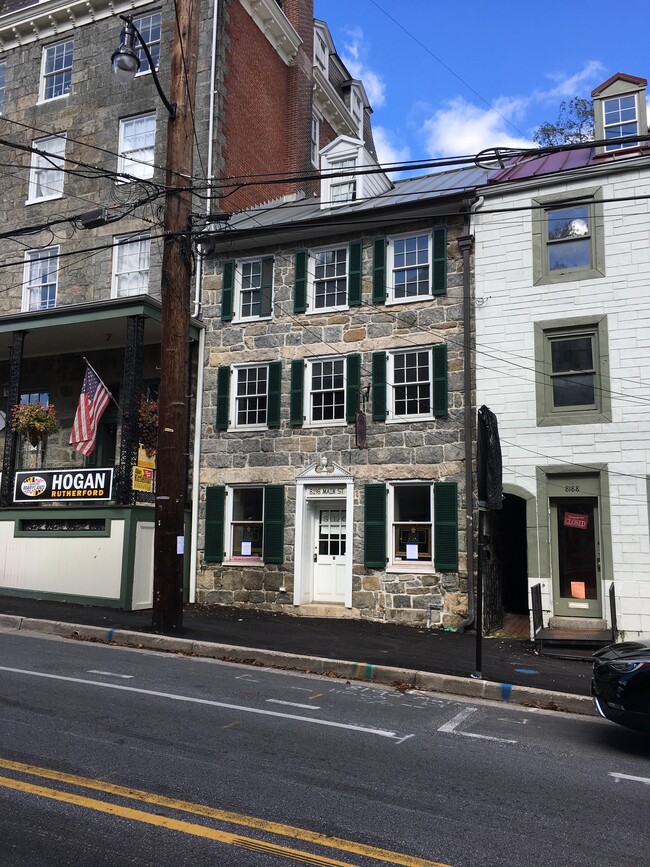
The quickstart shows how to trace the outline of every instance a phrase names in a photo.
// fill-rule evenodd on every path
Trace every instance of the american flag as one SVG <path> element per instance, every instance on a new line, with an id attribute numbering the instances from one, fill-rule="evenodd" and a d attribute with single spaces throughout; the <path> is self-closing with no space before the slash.
<path id="1" fill-rule="evenodd" d="M 87 367 L 74 420 L 70 443 L 79 452 L 85 456 L 91 455 L 95 447 L 98 424 L 112 396 L 108 390 L 91 367 Z"/>

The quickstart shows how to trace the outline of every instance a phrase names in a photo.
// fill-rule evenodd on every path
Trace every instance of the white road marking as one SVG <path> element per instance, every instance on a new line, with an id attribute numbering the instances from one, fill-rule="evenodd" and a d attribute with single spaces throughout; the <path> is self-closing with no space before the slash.
<path id="1" fill-rule="evenodd" d="M 282 705 L 290 706 L 305 709 L 320 709 L 320 706 L 296 703 L 277 699 L 266 699 L 266 703 L 272 703 Z"/>
<path id="2" fill-rule="evenodd" d="M 619 773 L 615 772 L 610 772 L 608 775 L 614 778 L 615 782 L 619 782 L 623 780 L 638 782 L 648 785 L 650 785 L 650 778 L 647 778 Z"/>
<path id="3" fill-rule="evenodd" d="M 462 723 L 478 709 L 471 707 L 466 707 L 458 713 L 448 722 L 438 728 L 438 732 L 450 733 L 456 735 L 473 738 L 508 743 L 517 743 L 516 740 L 507 739 L 491 736 L 466 732 L 456 731 L 457 727 Z"/>
<path id="4" fill-rule="evenodd" d="M 474 713 L 476 712 L 477 708 L 471 707 L 466 707 L 458 713 L 448 722 L 438 728 L 438 732 L 443 732 L 452 733 L 466 719 Z"/>
<path id="5" fill-rule="evenodd" d="M 520 720 L 511 719 L 507 718 L 498 718 L 500 722 L 501 721 L 508 722 L 508 723 L 524 725 L 527 724 L 528 720 L 529 719 L 525 718 Z"/>
<path id="6" fill-rule="evenodd" d="M 87 673 L 90 673 L 119 678 L 126 679 L 132 679 L 134 676 L 111 672 L 99 670 L 88 670 Z"/>
<path id="7" fill-rule="evenodd" d="M 235 679 L 240 679 L 247 680 L 253 682 L 260 682 L 255 679 L 251 677 L 252 676 L 248 674 L 244 674 L 242 675 L 236 676 Z"/>
<path id="8" fill-rule="evenodd" d="M 295 721 L 358 732 L 396 740 L 401 742 L 404 736 L 399 735 L 395 732 L 342 723 L 321 719 L 288 714 L 280 712 L 237 705 L 205 699 L 150 690 L 122 685 L 27 670 L 9 667 L 0 666 L 0 671 L 60 681 L 123 691 L 184 702 L 204 705 L 243 712 Z"/>

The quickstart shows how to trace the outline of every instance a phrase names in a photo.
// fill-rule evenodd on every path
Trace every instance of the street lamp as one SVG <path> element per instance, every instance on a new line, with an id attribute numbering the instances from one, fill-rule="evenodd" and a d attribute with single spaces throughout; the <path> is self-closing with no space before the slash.
<path id="1" fill-rule="evenodd" d="M 197 0 L 176 0 L 175 30 L 170 55 L 170 101 L 163 92 L 147 45 L 130 17 L 125 17 L 120 46 L 111 56 L 114 72 L 122 83 L 132 81 L 141 64 L 135 44 L 136 37 L 147 58 L 158 93 L 169 114 L 167 133 L 163 256 L 162 260 L 159 418 L 155 507 L 153 608 L 152 627 L 155 632 L 176 633 L 182 630 L 184 571 L 185 506 L 187 489 L 188 388 L 189 354 L 188 348 L 192 263 L 190 244 L 192 201 L 191 182 L 193 163 L 193 105 L 195 97 L 199 11 Z"/>

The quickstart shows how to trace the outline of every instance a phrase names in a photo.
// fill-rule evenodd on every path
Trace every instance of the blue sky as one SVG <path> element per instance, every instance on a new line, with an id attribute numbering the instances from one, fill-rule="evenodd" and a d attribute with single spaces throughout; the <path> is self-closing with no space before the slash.
<path id="1" fill-rule="evenodd" d="M 555 121 L 561 99 L 590 96 L 592 89 L 618 71 L 650 78 L 650 4 L 594 0 L 590 3 L 549 0 L 536 6 L 505 1 L 497 4 L 481 2 L 450 3 L 439 0 L 314 0 L 316 16 L 328 24 L 338 51 L 353 76 L 362 78 L 374 110 L 373 126 L 380 162 L 410 160 L 471 154 L 493 146 L 531 147 L 533 130 L 545 120 Z"/>

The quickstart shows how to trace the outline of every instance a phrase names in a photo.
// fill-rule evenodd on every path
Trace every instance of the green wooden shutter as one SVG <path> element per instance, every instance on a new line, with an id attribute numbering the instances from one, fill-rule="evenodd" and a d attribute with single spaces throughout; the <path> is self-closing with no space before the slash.
<path id="1" fill-rule="evenodd" d="M 355 423 L 358 404 L 358 397 L 360 389 L 360 380 L 361 358 L 359 354 L 347 355 L 346 364 L 346 419 L 347 423 Z"/>
<path id="2" fill-rule="evenodd" d="M 364 496 L 364 565 L 369 568 L 386 569 L 386 484 L 374 484 L 370 483 L 365 485 Z"/>
<path id="3" fill-rule="evenodd" d="M 221 317 L 222 321 L 230 321 L 233 317 L 233 293 L 234 281 L 235 261 L 226 261 L 223 266 L 222 289 L 222 308 Z"/>
<path id="4" fill-rule="evenodd" d="M 387 391 L 386 375 L 387 369 L 387 361 L 385 352 L 375 352 L 372 356 L 372 417 L 373 421 L 386 421 L 387 407 L 386 401 Z"/>
<path id="5" fill-rule="evenodd" d="M 447 232 L 446 227 L 439 227 L 432 230 L 432 295 L 443 295 L 447 293 Z"/>
<path id="6" fill-rule="evenodd" d="M 204 558 L 205 562 L 222 562 L 224 551 L 224 524 L 225 502 L 225 486 L 211 486 L 206 488 L 205 513 L 205 527 Z"/>
<path id="7" fill-rule="evenodd" d="M 266 485 L 264 489 L 264 514 L 263 537 L 263 559 L 265 563 L 274 564 L 279 564 L 283 562 L 284 544 L 284 485 Z"/>
<path id="8" fill-rule="evenodd" d="M 229 419 L 229 398 L 231 371 L 230 366 L 220 366 L 217 371 L 217 387 L 216 410 L 216 430 L 227 430 Z"/>
<path id="9" fill-rule="evenodd" d="M 281 400 L 281 382 L 282 362 L 273 362 L 268 364 L 268 387 L 267 410 L 267 428 L 278 428 L 280 424 Z"/>
<path id="10" fill-rule="evenodd" d="M 303 360 L 294 360 L 291 364 L 291 381 L 290 404 L 290 422 L 291 426 L 302 427 L 304 419 L 304 377 L 305 365 Z"/>
<path id="11" fill-rule="evenodd" d="M 436 569 L 447 571 L 457 571 L 458 567 L 458 495 L 456 482 L 436 482 L 434 486 L 434 561 Z"/>
<path id="12" fill-rule="evenodd" d="M 386 270 L 386 241 L 383 237 L 373 242 L 373 270 L 372 301 L 376 304 L 381 304 L 385 303 L 387 291 Z"/>
<path id="13" fill-rule="evenodd" d="M 444 416 L 448 415 L 448 377 L 447 344 L 437 344 L 432 348 L 433 370 L 433 411 L 435 416 Z"/>
<path id="14" fill-rule="evenodd" d="M 294 313 L 304 313 L 306 309 L 307 279 L 307 251 L 301 251 L 295 254 L 294 296 Z"/>
<path id="15" fill-rule="evenodd" d="M 274 260 L 272 256 L 262 259 L 261 265 L 260 304 L 260 316 L 264 317 L 272 315 L 273 267 L 274 269 Z"/>
<path id="16" fill-rule="evenodd" d="M 350 307 L 355 306 L 360 306 L 362 302 L 362 246 L 360 242 L 350 243 L 348 253 L 349 257 L 348 280 L 348 304 Z"/>

